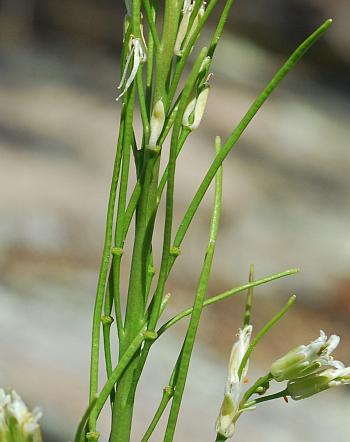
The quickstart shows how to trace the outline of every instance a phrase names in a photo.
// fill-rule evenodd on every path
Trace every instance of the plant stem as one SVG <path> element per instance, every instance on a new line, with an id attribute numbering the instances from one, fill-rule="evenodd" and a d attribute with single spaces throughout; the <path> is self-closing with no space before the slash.
<path id="1" fill-rule="evenodd" d="M 183 52 L 181 57 L 176 66 L 175 70 L 167 97 L 167 105 L 169 108 L 171 104 L 174 97 L 182 74 L 189 56 L 193 47 L 205 24 L 213 10 L 218 2 L 218 0 L 211 0 L 208 5 L 206 9 L 204 14 L 200 20 L 196 28 L 192 34 L 186 47 Z"/>
<path id="2" fill-rule="evenodd" d="M 253 287 L 249 287 L 247 294 L 245 310 L 244 317 L 243 328 L 251 323 L 251 315 L 253 296 Z M 249 274 L 249 281 L 250 283 L 254 282 L 254 266 L 255 265 L 251 264 Z"/>
<path id="3" fill-rule="evenodd" d="M 169 175 L 167 191 L 166 216 L 164 230 L 163 249 L 159 276 L 156 290 L 152 302 L 152 306 L 148 324 L 148 330 L 152 331 L 155 329 L 160 313 L 165 284 L 168 274 L 167 270 L 170 253 L 171 237 L 173 212 L 173 198 L 177 145 L 179 138 L 182 122 L 182 117 L 189 99 L 191 93 L 195 85 L 202 62 L 206 55 L 207 48 L 203 48 L 186 83 L 179 105 L 178 111 L 175 119 L 168 167 Z M 140 377 L 150 349 L 152 345 L 152 341 L 147 341 L 144 346 L 140 359 L 136 358 L 125 373 L 118 387 L 113 413 L 115 425 L 112 425 L 113 435 L 111 442 L 124 442 L 129 438 L 133 405 L 137 384 Z M 134 285 L 136 277 L 139 277 L 139 273 L 135 273 L 134 280 L 131 276 L 130 279 Z M 128 413 L 127 417 L 121 417 L 123 413 Z M 129 293 L 128 298 L 128 303 L 132 301 Z M 129 292 L 135 296 L 136 291 Z M 134 309 L 136 304 L 130 304 Z M 128 322 L 128 317 L 126 316 L 126 325 Z M 128 423 L 128 426 L 124 425 L 124 421 Z M 139 263 L 143 263 L 142 259 Z"/>
<path id="4" fill-rule="evenodd" d="M 174 394 L 174 388 L 177 381 L 180 363 L 182 356 L 183 347 L 182 347 L 176 363 L 171 375 L 168 386 L 163 389 L 163 393 L 162 398 L 154 417 L 143 438 L 141 442 L 145 442 L 148 441 L 157 425 L 159 421 L 164 413 L 168 403 L 169 403 L 172 398 Z"/>
<path id="5" fill-rule="evenodd" d="M 288 73 L 297 63 L 302 57 L 324 33 L 328 29 L 332 22 L 331 20 L 328 20 L 322 25 L 312 34 L 294 51 L 285 64 L 281 67 L 258 97 L 253 103 L 238 125 L 231 134 L 220 152 L 214 160 L 201 184 L 200 185 L 185 214 L 176 234 L 174 242 L 174 247 L 180 247 L 182 242 L 194 216 L 204 196 L 218 169 L 224 160 L 235 145 L 251 121 L 268 98 Z M 170 270 L 176 258 L 173 257 L 170 261 L 169 266 Z"/>
<path id="6" fill-rule="evenodd" d="M 163 391 L 162 398 L 154 416 L 146 432 L 141 441 L 142 442 L 147 442 L 153 433 L 168 404 L 173 396 L 173 390 L 168 387 L 167 387 L 163 389 Z"/>
<path id="7" fill-rule="evenodd" d="M 249 403 L 247 403 L 247 406 L 252 406 L 256 404 L 261 403 L 279 398 L 286 397 L 288 396 L 288 389 L 286 389 L 279 392 L 269 395 L 258 398 Z"/>
<path id="8" fill-rule="evenodd" d="M 74 438 L 74 442 L 85 442 L 85 428 L 89 418 L 91 412 L 95 405 L 97 400 L 97 395 L 89 404 L 80 421 Z"/>
<path id="9" fill-rule="evenodd" d="M 227 438 L 220 434 L 217 434 L 216 441 L 214 442 L 223 442 L 227 440 Z"/>
<path id="10" fill-rule="evenodd" d="M 109 378 L 112 372 L 112 359 L 111 354 L 110 331 L 113 320 L 111 316 L 112 307 L 113 299 L 113 279 L 111 273 L 110 274 L 108 287 L 105 295 L 104 312 L 104 316 L 101 318 L 103 330 L 104 349 L 105 357 L 105 362 L 106 366 L 107 378 Z M 114 394 L 111 397 L 111 402 L 113 402 Z"/>
<path id="11" fill-rule="evenodd" d="M 162 98 L 164 100 L 166 112 L 168 109 L 166 98 L 168 94 L 167 89 L 167 84 L 171 75 L 172 62 L 174 54 L 174 47 L 176 39 L 182 4 L 182 1 L 178 0 L 165 0 L 164 13 L 164 19 L 161 43 L 156 55 L 156 69 L 157 75 L 155 87 L 155 93 L 154 102 Z"/>
<path id="12" fill-rule="evenodd" d="M 122 155 L 122 143 L 124 132 L 124 123 L 125 109 L 123 107 L 120 120 L 120 128 L 114 165 L 109 198 L 106 223 L 105 236 L 102 258 L 100 269 L 94 310 L 92 332 L 91 360 L 90 371 L 90 401 L 92 401 L 97 393 L 98 387 L 98 373 L 99 363 L 101 315 L 103 306 L 103 301 L 110 262 L 110 254 L 113 232 L 113 224 L 116 194 Z"/>
<path id="13" fill-rule="evenodd" d="M 256 392 L 258 388 L 266 385 L 270 382 L 269 381 L 273 379 L 273 377 L 270 372 L 268 374 L 258 379 L 252 387 L 246 391 L 240 403 L 240 408 L 244 408 L 250 397 Z"/>
<path id="14" fill-rule="evenodd" d="M 146 14 L 147 22 L 148 25 L 151 33 L 152 38 L 156 51 L 158 51 L 160 46 L 160 42 L 158 34 L 156 27 L 154 11 L 153 7 L 150 4 L 149 0 L 143 0 L 143 2 Z M 148 46 L 148 51 L 149 49 L 149 44 Z"/>
<path id="15" fill-rule="evenodd" d="M 187 377 L 190 361 L 203 307 L 204 299 L 207 291 L 214 254 L 219 225 L 222 200 L 222 168 L 219 168 L 216 176 L 215 185 L 214 207 L 212 217 L 208 244 L 203 266 L 199 281 L 198 288 L 194 301 L 193 310 L 185 339 L 182 350 L 175 390 L 166 430 L 164 440 L 164 442 L 172 442 L 174 435 L 178 416 L 183 394 Z M 217 155 L 219 155 L 221 144 L 219 137 L 216 138 L 216 147 Z"/>
<path id="16" fill-rule="evenodd" d="M 142 180 L 143 186 L 141 194 L 139 212 L 137 218 L 137 223 L 129 282 L 128 296 L 125 321 L 125 345 L 128 346 L 144 321 L 146 282 L 146 264 L 150 250 L 150 239 L 146 241 L 149 218 L 148 206 L 150 195 L 150 189 L 153 179 L 154 167 L 160 152 L 152 149 L 146 149 L 146 169 Z M 133 398 L 129 397 L 129 393 L 134 371 L 139 358 L 135 358 L 126 371 L 123 376 L 117 390 L 116 400 L 113 409 L 113 413 L 111 437 L 111 441 L 126 441 L 129 437 L 131 425 Z"/>
<path id="17" fill-rule="evenodd" d="M 145 328 L 144 326 L 140 332 L 139 332 L 123 354 L 123 355 L 102 389 L 96 401 L 95 406 L 92 411 L 90 415 L 90 421 L 93 427 L 97 426 L 96 425 L 96 420 L 98 417 L 111 392 L 120 379 L 124 371 L 130 363 L 146 338 Z"/>
<path id="18" fill-rule="evenodd" d="M 298 273 L 300 269 L 291 269 L 283 272 L 268 276 L 250 283 L 232 289 L 212 297 L 204 301 L 203 307 L 206 307 L 220 301 L 227 299 L 227 298 L 240 293 L 246 290 L 260 285 L 265 284 L 283 277 L 292 275 Z M 157 331 L 158 336 L 162 335 L 167 329 L 174 325 L 179 321 L 192 313 L 193 308 L 191 307 L 179 313 L 171 319 L 162 326 Z"/>
<path id="19" fill-rule="evenodd" d="M 289 299 L 285 306 L 265 325 L 255 337 L 249 346 L 242 360 L 239 368 L 238 373 L 239 378 L 241 378 L 242 373 L 248 361 L 251 354 L 258 343 L 275 324 L 284 316 L 294 303 L 296 299 L 296 295 L 292 295 Z"/>

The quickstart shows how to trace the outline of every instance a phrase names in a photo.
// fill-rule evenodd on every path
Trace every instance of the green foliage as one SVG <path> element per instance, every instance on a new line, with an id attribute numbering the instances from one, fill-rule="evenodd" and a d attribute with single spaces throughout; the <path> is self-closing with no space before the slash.
<path id="1" fill-rule="evenodd" d="M 193 130 L 198 128 L 205 110 L 209 91 L 210 69 L 216 49 L 234 0 L 225 0 L 211 40 L 198 54 L 189 75 L 185 76 L 185 66 L 190 67 L 189 56 L 195 49 L 198 38 L 208 19 L 219 7 L 219 1 L 185 0 L 164 0 L 164 7 L 158 9 L 158 2 L 149 0 L 126 1 L 127 12 L 124 30 L 124 42 L 121 59 L 122 79 L 120 85 L 121 117 L 107 213 L 106 231 L 95 304 L 93 322 L 90 377 L 90 404 L 79 425 L 74 442 L 99 439 L 98 418 L 103 407 L 110 403 L 112 416 L 109 442 L 126 442 L 130 440 L 134 402 L 138 383 L 151 347 L 156 344 L 160 335 L 185 316 L 191 316 L 180 354 L 156 413 L 142 441 L 148 440 L 170 401 L 171 407 L 164 438 L 168 442 L 173 440 L 195 339 L 203 308 L 254 287 L 297 272 L 293 269 L 254 281 L 252 274 L 247 284 L 206 299 L 220 218 L 222 177 L 222 164 L 262 105 L 286 75 L 329 26 L 332 21 L 327 21 L 299 46 L 253 103 L 238 125 L 224 143 L 217 137 L 215 157 L 177 229 L 174 226 L 174 193 L 177 158 Z M 207 190 L 215 179 L 215 194 L 209 238 L 195 296 L 191 307 L 159 326 L 162 314 L 169 298 L 165 288 L 173 266 L 180 254 L 182 242 Z M 121 263 L 125 253 L 125 241 L 132 222 L 135 226 L 126 308 L 122 310 L 120 281 Z M 162 251 L 159 268 L 155 269 L 152 244 L 155 236 L 160 234 L 153 229 L 161 199 L 165 200 L 165 214 Z M 113 324 L 113 314 L 118 334 L 119 355 L 117 364 L 112 359 L 110 330 Z M 107 380 L 103 386 L 99 387 L 101 329 L 103 333 L 103 341 Z M 137 103 L 140 111 L 143 130 L 141 137 L 135 138 L 134 121 Z M 242 361 L 241 373 L 256 343 L 284 311 L 256 337 Z M 167 155 L 163 147 L 167 137 L 171 140 L 166 169 L 161 170 L 161 157 Z M 250 323 L 252 294 L 250 290 L 245 317 L 245 325 Z M 137 180 L 132 190 L 130 172 L 135 167 Z"/>

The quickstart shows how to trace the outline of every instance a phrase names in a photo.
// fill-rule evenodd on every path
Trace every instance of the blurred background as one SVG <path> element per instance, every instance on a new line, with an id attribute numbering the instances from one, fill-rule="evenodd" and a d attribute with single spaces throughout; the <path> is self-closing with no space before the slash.
<path id="1" fill-rule="evenodd" d="M 70 441 L 87 400 L 90 329 L 93 304 L 104 231 L 104 220 L 113 160 L 120 104 L 115 102 L 124 4 L 119 0 L 0 0 L 0 385 L 15 387 L 31 406 L 42 405 L 44 415 L 45 442 Z M 181 216 L 213 156 L 213 139 L 218 134 L 225 139 L 249 105 L 285 58 L 304 37 L 329 16 L 335 20 L 333 26 L 266 103 L 225 163 L 224 210 L 210 292 L 210 296 L 247 281 L 249 264 L 254 262 L 257 278 L 293 267 L 301 267 L 301 273 L 257 289 L 253 320 L 257 331 L 286 301 L 287 297 L 296 292 L 299 301 L 288 315 L 260 345 L 251 362 L 251 380 L 267 371 L 271 362 L 293 346 L 315 339 L 320 329 L 343 336 L 336 356 L 350 365 L 350 173 L 349 127 L 350 107 L 350 6 L 348 0 L 266 0 L 259 2 L 237 0 L 213 68 L 214 75 L 207 113 L 199 131 L 193 135 L 181 159 L 177 174 L 177 221 Z M 228 355 L 237 329 L 241 324 L 243 296 L 213 306 L 204 313 L 175 441 L 214 441 L 213 425 L 222 399 Z M 235 440 L 320 442 L 349 440 L 348 411 L 350 407 L 349 389 L 342 388 L 296 404 L 279 401 L 261 405 L 254 416 L 247 414 L 240 419 Z M 159 353 L 153 352 L 140 388 L 133 441 L 139 441 L 166 384 L 180 346 L 186 323 L 182 322 L 159 342 Z M 173 295 L 167 316 L 192 303 L 207 236 L 211 202 L 210 195 L 203 203 L 176 266 L 169 287 Z M 152 440 L 162 441 L 161 431 Z"/>

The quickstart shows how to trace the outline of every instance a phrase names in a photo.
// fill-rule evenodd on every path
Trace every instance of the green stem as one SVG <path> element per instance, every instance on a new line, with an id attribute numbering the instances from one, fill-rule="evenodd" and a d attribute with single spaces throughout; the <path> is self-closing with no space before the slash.
<path id="1" fill-rule="evenodd" d="M 218 0 L 211 0 L 207 7 L 205 12 L 189 40 L 187 45 L 182 54 L 181 58 L 178 60 L 167 97 L 167 107 L 171 107 L 170 106 L 174 97 L 181 77 L 189 56 L 193 47 L 205 24 L 213 10 L 218 2 Z"/>
<path id="2" fill-rule="evenodd" d="M 167 195 L 166 196 L 166 210 L 164 228 L 163 248 L 158 282 L 155 294 L 152 302 L 152 306 L 149 323 L 149 329 L 154 330 L 159 317 L 160 308 L 165 285 L 168 274 L 168 267 L 171 256 L 170 254 L 173 218 L 173 208 L 174 190 L 175 172 L 177 152 L 177 148 L 180 132 L 182 125 L 182 118 L 186 108 L 189 98 L 194 87 L 203 61 L 207 52 L 207 48 L 203 48 L 194 66 L 186 84 L 180 101 L 178 111 L 175 119 L 171 142 L 168 166 Z"/>
<path id="3" fill-rule="evenodd" d="M 140 107 L 141 116 L 143 128 L 143 134 L 145 139 L 145 143 L 147 144 L 149 139 L 150 127 L 148 118 L 148 114 L 146 100 L 144 92 L 143 85 L 142 67 L 140 67 L 137 73 L 136 78 L 138 94 Z"/>
<path id="4" fill-rule="evenodd" d="M 269 372 L 268 374 L 258 379 L 253 386 L 246 391 L 240 403 L 240 409 L 244 408 L 249 399 L 252 395 L 256 393 L 257 389 L 260 387 L 265 387 L 273 378 L 273 377 Z"/>
<path id="5" fill-rule="evenodd" d="M 178 374 L 176 382 L 174 395 L 164 438 L 164 442 L 172 442 L 174 435 L 180 407 L 184 391 L 191 357 L 203 307 L 204 299 L 207 291 L 212 265 L 214 254 L 220 219 L 220 215 L 222 202 L 222 168 L 219 168 L 215 180 L 215 188 L 214 205 L 210 229 L 209 240 L 202 270 L 199 281 L 198 288 L 194 301 L 193 310 L 182 350 L 182 355 L 179 366 Z M 220 140 L 218 136 L 216 142 L 217 156 L 220 151 Z"/>
<path id="6" fill-rule="evenodd" d="M 238 373 L 239 378 L 241 378 L 242 373 L 249 359 L 251 354 L 259 342 L 274 325 L 284 316 L 294 303 L 296 299 L 296 295 L 292 295 L 289 299 L 285 306 L 265 325 L 255 337 L 249 346 L 242 360 L 239 368 Z"/>
<path id="7" fill-rule="evenodd" d="M 101 318 L 103 330 L 104 350 L 105 355 L 105 359 L 107 378 L 111 376 L 113 370 L 112 367 L 111 344 L 110 339 L 110 332 L 111 326 L 113 322 L 111 315 L 113 300 L 113 292 L 114 294 L 113 285 L 113 278 L 111 272 L 110 274 L 108 287 L 106 291 L 104 309 L 104 316 Z M 111 396 L 111 404 L 114 399 L 114 391 L 112 391 Z"/>
<path id="8" fill-rule="evenodd" d="M 287 398 L 288 394 L 288 389 L 286 389 L 279 392 L 269 395 L 258 398 L 250 402 L 246 403 L 246 407 L 254 406 L 256 404 L 265 402 L 280 398 Z"/>
<path id="9" fill-rule="evenodd" d="M 235 145 L 251 121 L 268 98 L 288 73 L 297 63 L 302 57 L 324 33 L 328 29 L 332 22 L 331 20 L 327 20 L 296 49 L 287 61 L 275 75 L 251 106 L 238 125 L 231 134 L 219 154 L 214 160 L 188 208 L 178 229 L 174 242 L 174 247 L 180 247 L 193 218 L 203 198 L 219 167 Z M 175 260 L 175 259 L 174 256 L 170 261 L 169 272 Z"/>
<path id="10" fill-rule="evenodd" d="M 112 271 L 114 298 L 118 335 L 120 339 L 124 339 L 124 329 L 123 329 L 120 299 L 120 270 L 124 239 L 124 231 L 126 204 L 129 177 L 130 157 L 130 151 L 133 139 L 133 117 L 135 101 L 135 85 L 133 82 L 130 92 L 126 108 L 124 124 L 123 153 L 121 177 L 119 193 L 117 215 L 115 233 L 115 245 L 114 254 L 111 271 Z"/>
<path id="11" fill-rule="evenodd" d="M 100 348 L 100 338 L 101 316 L 108 272 L 110 264 L 110 254 L 112 242 L 114 213 L 115 207 L 116 194 L 120 169 L 122 154 L 122 142 L 124 134 L 124 118 L 125 108 L 122 108 L 121 120 L 115 159 L 111 184 L 107 213 L 105 236 L 102 258 L 100 269 L 94 310 L 92 332 L 91 360 L 90 371 L 90 401 L 92 401 L 97 393 L 98 387 L 99 356 Z"/>
<path id="12" fill-rule="evenodd" d="M 168 166 L 167 166 L 164 171 L 158 187 L 157 194 L 157 200 L 158 204 L 159 204 L 166 182 L 167 184 L 168 176 Z M 176 154 L 176 158 L 177 158 L 181 151 L 187 139 L 187 138 L 191 132 L 189 129 L 186 128 L 182 130 L 182 131 L 178 142 Z"/>
<path id="13" fill-rule="evenodd" d="M 238 294 L 247 290 L 254 287 L 265 284 L 278 279 L 298 273 L 300 269 L 291 269 L 286 271 L 265 277 L 261 279 L 255 281 L 227 291 L 212 297 L 204 301 L 203 307 L 206 307 L 215 303 L 226 299 L 234 295 Z M 179 313 L 171 319 L 164 324 L 157 332 L 158 336 L 162 335 L 167 329 L 174 325 L 179 321 L 192 313 L 193 309 L 192 307 Z"/>
<path id="14" fill-rule="evenodd" d="M 89 404 L 80 421 L 74 438 L 74 442 L 85 442 L 85 428 L 92 410 L 95 406 L 97 399 L 97 395 Z"/>
<path id="15" fill-rule="evenodd" d="M 158 407 L 154 417 L 143 438 L 141 442 L 145 442 L 148 441 L 160 420 L 166 409 L 167 405 L 173 397 L 174 393 L 174 388 L 176 384 L 178 377 L 180 362 L 182 357 L 183 347 L 182 347 L 176 363 L 169 380 L 168 386 L 163 389 L 163 393 L 161 401 Z"/>
<path id="16" fill-rule="evenodd" d="M 163 391 L 162 397 L 160 403 L 152 420 L 146 432 L 141 441 L 142 442 L 147 442 L 150 438 L 154 431 L 159 421 L 164 413 L 166 409 L 168 404 L 173 396 L 173 389 L 170 387 L 166 387 Z"/>
<path id="17" fill-rule="evenodd" d="M 159 151 L 152 149 L 146 149 L 145 170 L 142 182 L 143 187 L 141 193 L 139 210 L 137 215 L 136 226 L 136 230 L 130 274 L 127 303 L 125 321 L 125 344 L 121 350 L 123 354 L 124 346 L 128 346 L 144 322 L 145 301 L 147 272 L 147 263 L 150 250 L 150 236 L 148 230 L 150 209 L 149 204 L 151 196 L 150 191 L 153 180 L 154 168 L 159 156 Z M 135 357 L 123 376 L 117 389 L 116 399 L 113 408 L 113 413 L 111 437 L 111 441 L 129 441 L 131 426 L 133 403 L 133 397 L 129 396 L 129 392 L 132 384 L 133 374 L 139 358 Z"/>
<path id="18" fill-rule="evenodd" d="M 134 188 L 133 192 L 131 196 L 126 210 L 125 217 L 125 234 L 129 227 L 133 216 L 135 212 L 137 205 L 141 192 L 141 183 L 138 181 Z M 159 204 L 164 188 L 168 178 L 168 166 L 164 171 L 157 190 L 157 205 Z M 184 129 L 181 133 L 177 148 L 177 157 L 181 151 L 184 144 L 190 132 L 188 129 Z"/>
<path id="19" fill-rule="evenodd" d="M 152 39 L 152 44 L 154 43 L 155 48 L 158 52 L 160 46 L 160 42 L 158 34 L 156 27 L 154 9 L 150 4 L 149 0 L 143 0 L 143 4 L 145 9 L 147 22 L 148 25 L 151 33 Z M 148 44 L 148 46 L 148 51 L 150 48 Z"/>
<path id="20" fill-rule="evenodd" d="M 218 43 L 221 37 L 230 12 L 233 4 L 234 0 L 227 0 L 224 7 L 223 11 L 221 15 L 213 36 L 210 44 L 208 52 L 208 56 L 212 59 Z"/>
<path id="21" fill-rule="evenodd" d="M 217 436 L 215 442 L 223 442 L 227 440 L 227 438 L 220 434 L 217 434 Z"/>
<path id="22" fill-rule="evenodd" d="M 179 105 L 175 120 L 169 159 L 169 175 L 167 192 L 166 213 L 164 231 L 163 249 L 160 269 L 157 287 L 151 303 L 152 307 L 149 317 L 148 330 L 153 331 L 155 328 L 160 314 L 165 284 L 168 274 L 167 270 L 170 253 L 173 202 L 174 182 L 176 153 L 176 149 L 182 122 L 182 117 L 186 107 L 189 98 L 197 79 L 198 73 L 206 53 L 206 47 L 201 52 L 186 83 Z M 129 406 L 129 415 L 131 420 L 132 407 L 137 386 L 140 377 L 150 349 L 152 345 L 152 341 L 147 341 L 144 346 L 139 361 L 135 361 L 135 365 L 130 366 L 128 370 L 128 385 L 124 391 L 120 389 L 120 397 L 127 396 L 127 402 Z M 115 441 L 124 441 L 128 439 L 123 434 L 124 439 L 115 439 Z M 118 397 L 115 403 L 118 404 Z M 121 381 L 120 388 L 122 384 L 123 380 Z"/>
<path id="23" fill-rule="evenodd" d="M 140 332 L 139 332 L 123 354 L 123 355 L 102 389 L 96 401 L 95 406 L 92 411 L 90 415 L 90 422 L 94 428 L 96 426 L 96 421 L 99 415 L 111 392 L 120 379 L 123 373 L 132 360 L 146 338 L 146 330 L 144 326 Z"/>
<path id="24" fill-rule="evenodd" d="M 251 314 L 253 298 L 253 287 L 250 287 L 247 292 L 246 304 L 245 308 L 244 319 L 243 328 L 251 323 Z M 254 266 L 255 265 L 251 264 L 249 274 L 249 281 L 250 283 L 254 282 Z"/>
<path id="25" fill-rule="evenodd" d="M 148 50 L 147 57 L 147 63 L 146 86 L 146 104 L 148 111 L 148 118 L 151 119 L 152 107 L 153 79 L 153 68 L 154 58 L 155 52 L 159 51 L 159 46 L 160 44 L 158 35 L 156 30 L 151 27 L 154 22 L 155 24 L 156 16 L 156 8 L 153 4 L 151 7 L 148 0 L 144 0 L 144 2 L 148 24 L 151 31 L 148 36 L 148 41 L 147 46 Z"/>
<path id="26" fill-rule="evenodd" d="M 180 19 L 181 9 L 183 2 L 179 0 L 165 0 L 164 13 L 164 19 L 161 43 L 156 57 L 156 70 L 157 74 L 155 92 L 155 102 L 161 98 L 163 98 L 165 105 L 167 102 L 166 98 L 168 93 L 167 89 L 167 85 L 171 75 L 172 63 L 174 55 L 174 47 L 177 35 L 179 19 Z M 166 105 L 165 107 L 166 111 L 168 108 Z"/>

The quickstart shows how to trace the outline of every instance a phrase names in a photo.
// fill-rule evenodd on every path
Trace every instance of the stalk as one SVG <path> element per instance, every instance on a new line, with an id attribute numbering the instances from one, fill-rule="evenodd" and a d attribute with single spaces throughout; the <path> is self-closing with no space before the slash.
<path id="1" fill-rule="evenodd" d="M 203 307 L 204 299 L 208 286 L 214 254 L 220 219 L 222 200 L 222 168 L 219 168 L 216 176 L 215 185 L 214 207 L 211 221 L 209 239 L 201 275 L 199 281 L 197 293 L 194 301 L 193 310 L 182 350 L 175 390 L 164 439 L 164 442 L 169 442 L 173 441 L 174 434 L 183 394 L 186 382 L 190 361 Z M 219 137 L 217 137 L 216 144 L 217 155 L 219 154 L 221 145 Z"/>

